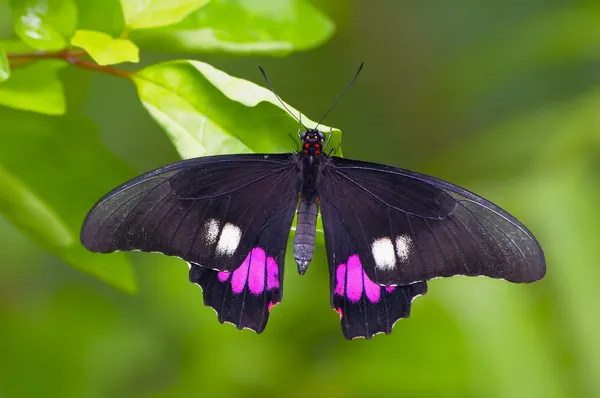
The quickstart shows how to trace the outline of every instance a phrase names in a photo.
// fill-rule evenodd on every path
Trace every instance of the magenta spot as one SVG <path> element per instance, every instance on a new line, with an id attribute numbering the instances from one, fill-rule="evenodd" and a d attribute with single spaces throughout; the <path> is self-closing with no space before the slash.
<path id="1" fill-rule="evenodd" d="M 237 294 L 242 293 L 247 283 L 251 294 L 258 295 L 262 294 L 265 289 L 265 272 L 267 279 L 267 288 L 270 290 L 280 287 L 277 263 L 273 257 L 267 257 L 265 252 L 262 248 L 256 247 L 251 250 L 243 262 L 232 274 L 231 282 L 233 292 Z M 227 272 L 219 272 L 218 277 L 221 282 L 226 282 L 229 278 L 231 273 Z"/>
<path id="2" fill-rule="evenodd" d="M 344 296 L 345 286 L 346 266 L 347 265 L 342 263 L 337 267 L 336 274 L 336 286 L 334 292 L 336 294 L 340 296 Z"/>
<path id="3" fill-rule="evenodd" d="M 219 272 L 218 273 L 218 278 L 220 282 L 224 282 L 228 280 L 231 275 L 231 272 L 223 271 Z"/>
<path id="4" fill-rule="evenodd" d="M 396 288 L 396 286 L 386 286 L 385 288 L 387 293 L 392 293 Z"/>
<path id="5" fill-rule="evenodd" d="M 280 287 L 277 263 L 273 257 L 267 257 L 267 289 L 269 290 L 276 289 Z"/>
<path id="6" fill-rule="evenodd" d="M 237 294 L 241 293 L 244 290 L 248 276 L 249 262 L 249 255 L 244 261 L 241 266 L 236 269 L 233 273 L 231 281 L 232 291 Z"/>
<path id="7" fill-rule="evenodd" d="M 370 280 L 370 279 L 367 275 L 363 270 L 364 285 L 365 291 L 367 297 L 371 303 L 376 303 L 380 300 L 381 290 L 381 286 L 377 284 Z"/>
<path id="8" fill-rule="evenodd" d="M 349 300 L 355 303 L 359 301 L 362 295 L 363 289 L 363 269 L 360 262 L 358 255 L 353 255 L 349 257 L 347 264 L 346 287 L 346 294 Z"/>
<path id="9" fill-rule="evenodd" d="M 278 302 L 271 302 L 273 301 L 269 302 L 268 307 L 268 311 L 270 312 L 272 308 L 276 306 L 276 305 L 280 303 Z"/>
<path id="10" fill-rule="evenodd" d="M 249 254 L 245 262 L 249 260 L 250 266 L 248 276 L 248 283 L 249 289 L 252 294 L 259 295 L 264 291 L 265 285 L 266 256 L 266 254 L 264 250 L 260 248 L 254 248 Z"/>
<path id="11" fill-rule="evenodd" d="M 340 321 L 343 317 L 343 313 L 341 308 L 335 308 L 334 310 L 339 314 L 340 318 Z"/>
<path id="12" fill-rule="evenodd" d="M 354 303 L 359 302 L 364 291 L 370 303 L 377 303 L 381 297 L 381 286 L 375 283 L 368 277 L 363 268 L 358 255 L 350 255 L 346 264 L 339 264 L 336 270 L 336 285 L 334 291 L 336 295 L 342 296 L 346 295 L 349 300 Z"/>

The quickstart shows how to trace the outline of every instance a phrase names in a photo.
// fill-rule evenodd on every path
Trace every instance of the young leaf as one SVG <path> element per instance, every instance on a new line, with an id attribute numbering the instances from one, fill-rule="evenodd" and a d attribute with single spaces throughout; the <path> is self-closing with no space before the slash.
<path id="1" fill-rule="evenodd" d="M 10 3 L 13 13 L 14 26 L 15 32 L 26 44 L 35 49 L 49 51 L 55 51 L 65 48 L 67 44 L 67 38 L 71 36 L 77 24 L 77 9 L 73 0 L 11 0 Z"/>
<path id="2" fill-rule="evenodd" d="M 0 45 L 0 82 L 2 82 L 9 79 L 10 75 L 10 66 L 5 52 L 3 46 Z"/>
<path id="3" fill-rule="evenodd" d="M 0 119 L 2 123 L 2 133 L 0 137 L 0 211 L 37 244 L 60 257 L 66 263 L 127 292 L 135 292 L 136 284 L 131 264 L 124 253 L 101 256 L 88 252 L 79 241 L 79 232 L 87 211 L 100 196 L 115 185 L 132 176 L 132 171 L 102 145 L 94 125 L 84 118 L 52 117 L 0 108 Z"/>
<path id="4" fill-rule="evenodd" d="M 144 106 L 168 134 L 175 147 L 183 158 L 187 158 L 212 154 L 260 152 L 265 153 L 290 152 L 296 148 L 292 141 L 298 142 L 295 135 L 299 127 L 298 121 L 278 102 L 272 92 L 251 82 L 231 76 L 204 63 L 196 61 L 175 61 L 150 66 L 134 75 L 134 81 L 138 89 L 139 96 Z M 342 132 L 334 128 L 330 145 L 337 148 L 336 155 L 341 156 L 340 142 Z M 317 124 L 302 116 L 302 123 L 308 127 L 313 127 Z M 298 111 L 287 104 L 290 111 L 295 115 L 299 115 Z M 330 131 L 329 127 L 321 125 L 322 131 Z"/>
<path id="5" fill-rule="evenodd" d="M 28 65 L 13 71 L 10 79 L 4 82 L 0 83 L 0 105 L 50 115 L 60 115 L 65 113 L 65 101 L 62 84 L 56 75 L 59 69 L 67 65 L 64 61 L 50 60 L 42 63 L 36 63 Z"/>
<path id="6" fill-rule="evenodd" d="M 92 58 L 100 65 L 111 65 L 126 62 L 139 62 L 139 50 L 135 44 L 129 40 L 125 39 L 114 39 L 106 33 L 95 31 L 77 30 L 71 40 L 72 45 L 85 49 Z"/>
<path id="7" fill-rule="evenodd" d="M 150 28 L 174 24 L 180 21 L 190 13 L 204 6 L 210 0 L 121 0 L 126 26 L 129 30 Z"/>
<path id="8" fill-rule="evenodd" d="M 321 12 L 305 0 L 257 0 L 252 2 L 241 0 L 212 0 L 208 5 L 190 15 L 178 24 L 162 28 L 145 30 L 134 33 L 133 38 L 141 47 L 156 50 L 174 52 L 184 51 L 189 52 L 220 52 L 242 54 L 262 54 L 281 55 L 296 51 L 308 50 L 317 46 L 328 40 L 333 34 L 335 24 Z"/>

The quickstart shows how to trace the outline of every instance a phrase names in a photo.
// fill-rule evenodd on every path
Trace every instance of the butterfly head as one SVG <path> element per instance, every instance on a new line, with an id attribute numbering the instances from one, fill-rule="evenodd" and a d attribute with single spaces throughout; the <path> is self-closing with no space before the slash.
<path id="1" fill-rule="evenodd" d="M 322 154 L 323 148 L 324 134 L 320 131 L 316 129 L 308 129 L 302 133 L 300 137 L 302 141 L 302 152 L 307 155 L 313 156 Z"/>

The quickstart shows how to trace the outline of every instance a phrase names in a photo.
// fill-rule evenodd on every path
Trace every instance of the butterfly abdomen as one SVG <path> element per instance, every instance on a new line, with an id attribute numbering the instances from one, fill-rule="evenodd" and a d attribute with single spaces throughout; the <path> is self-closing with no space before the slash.
<path id="1" fill-rule="evenodd" d="M 297 226 L 294 241 L 294 256 L 298 266 L 299 273 L 303 275 L 312 259 L 315 245 L 316 231 L 316 223 L 318 211 L 318 207 L 317 198 L 313 196 L 308 198 L 303 197 L 299 205 L 297 213 Z"/>

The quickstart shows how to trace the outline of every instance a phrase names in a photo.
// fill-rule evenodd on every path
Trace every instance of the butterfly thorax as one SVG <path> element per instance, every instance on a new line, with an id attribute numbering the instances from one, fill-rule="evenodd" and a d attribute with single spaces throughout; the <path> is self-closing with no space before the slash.
<path id="1" fill-rule="evenodd" d="M 301 170 L 300 191 L 301 197 L 297 212 L 297 224 L 294 241 L 294 256 L 298 266 L 299 273 L 303 275 L 312 259 L 315 245 L 316 231 L 316 223 L 318 212 L 318 193 L 316 188 L 321 169 L 320 164 L 326 156 L 323 153 L 323 141 L 324 137 L 323 133 L 315 129 L 306 130 L 301 136 L 302 142 L 302 152 L 297 154 L 298 163 Z"/>
<path id="2" fill-rule="evenodd" d="M 302 141 L 302 153 L 311 157 L 317 156 L 322 154 L 323 149 L 323 145 L 324 135 L 321 131 L 314 129 L 307 129 L 300 137 Z"/>

